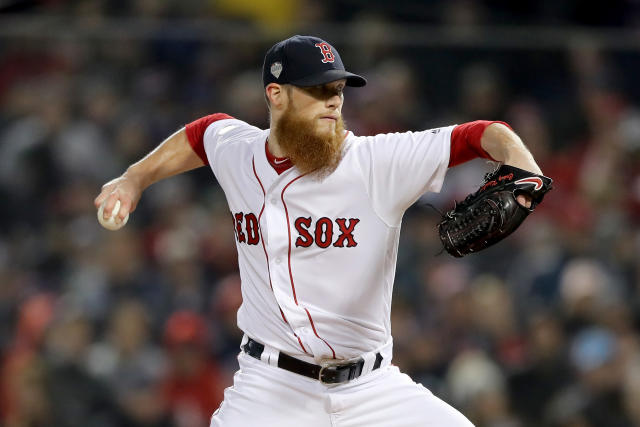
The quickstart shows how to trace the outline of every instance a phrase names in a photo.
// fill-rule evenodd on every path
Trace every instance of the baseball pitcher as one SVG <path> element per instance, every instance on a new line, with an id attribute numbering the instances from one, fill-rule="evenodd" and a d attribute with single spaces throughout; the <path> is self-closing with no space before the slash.
<path id="1" fill-rule="evenodd" d="M 480 189 L 445 215 L 438 230 L 448 252 L 458 257 L 491 245 L 513 231 L 541 200 L 551 184 L 517 135 L 503 122 L 479 121 L 414 132 L 358 136 L 344 128 L 342 114 L 344 86 L 364 87 L 366 78 L 346 71 L 338 51 L 325 40 L 308 36 L 295 36 L 275 44 L 264 57 L 263 83 L 270 116 L 270 129 L 263 130 L 224 113 L 211 114 L 186 125 L 119 177 L 104 185 L 95 203 L 109 220 L 117 201 L 121 203 L 114 222 L 121 223 L 135 208 L 144 189 L 158 180 L 205 165 L 209 166 L 224 191 L 233 220 L 242 286 L 243 302 L 237 316 L 238 327 L 244 332 L 238 357 L 240 367 L 222 403 L 212 416 L 211 426 L 314 426 L 321 427 L 402 426 L 471 426 L 463 415 L 392 365 L 390 310 L 402 214 L 425 192 L 439 192 L 448 168 L 479 156 L 504 164 L 486 179 Z"/>

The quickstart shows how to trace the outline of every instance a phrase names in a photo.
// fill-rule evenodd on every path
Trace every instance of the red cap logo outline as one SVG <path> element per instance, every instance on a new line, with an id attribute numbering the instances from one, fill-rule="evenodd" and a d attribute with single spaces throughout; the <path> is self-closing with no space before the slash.
<path id="1" fill-rule="evenodd" d="M 316 43 L 315 46 L 319 48 L 323 56 L 322 63 L 332 63 L 335 61 L 335 57 L 333 53 L 329 44 L 325 42 L 320 42 L 322 43 Z"/>

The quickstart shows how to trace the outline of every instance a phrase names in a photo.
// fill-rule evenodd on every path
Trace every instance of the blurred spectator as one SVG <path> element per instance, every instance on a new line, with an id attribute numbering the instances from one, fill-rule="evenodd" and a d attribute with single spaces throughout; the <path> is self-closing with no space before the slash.
<path id="1" fill-rule="evenodd" d="M 40 355 L 46 330 L 53 318 L 55 301 L 51 294 L 36 294 L 28 299 L 20 306 L 19 317 L 13 341 L 9 346 L 4 356 L 1 367 L 0 398 L 0 419 L 9 426 L 32 425 L 45 425 L 51 414 L 46 390 L 44 361 Z"/>
<path id="2" fill-rule="evenodd" d="M 628 364 L 624 377 L 623 389 L 624 397 L 624 408 L 630 419 L 631 425 L 640 425 L 640 407 L 637 403 L 640 399 L 640 357 L 636 357 L 629 366 Z"/>
<path id="3" fill-rule="evenodd" d="M 447 375 L 447 382 L 453 402 L 461 407 L 464 413 L 468 415 L 470 420 L 476 424 L 490 427 L 507 426 L 517 427 L 521 425 L 516 418 L 511 415 L 505 384 L 505 379 L 498 366 L 493 363 L 484 353 L 475 351 L 462 352 L 452 363 Z"/>
<path id="4" fill-rule="evenodd" d="M 72 307 L 65 306 L 58 314 L 47 334 L 46 347 L 46 382 L 47 394 L 50 401 L 50 424 L 63 427 L 69 427 L 93 425 L 98 426 L 116 426 L 120 424 L 121 415 L 105 383 L 91 376 L 86 366 L 87 358 L 93 332 L 91 324 L 85 315 Z"/>
<path id="5" fill-rule="evenodd" d="M 598 322 L 604 308 L 620 297 L 616 288 L 616 284 L 597 260 L 585 259 L 576 259 L 566 264 L 560 279 L 560 290 L 564 312 L 567 317 L 566 324 L 571 332 L 575 332 L 585 327 Z"/>
<path id="6" fill-rule="evenodd" d="M 91 373 L 109 386 L 123 413 L 132 425 L 164 425 L 166 422 L 160 389 L 160 381 L 166 369 L 164 355 L 150 340 L 149 326 L 150 318 L 143 305 L 131 299 L 120 304 L 112 314 L 105 341 L 93 344 L 88 356 L 88 366 Z"/>
<path id="7" fill-rule="evenodd" d="M 203 317 L 188 311 L 178 311 L 169 318 L 166 324 L 164 332 L 164 341 L 169 357 L 169 366 L 167 374 L 163 380 L 163 394 L 173 422 L 176 427 L 193 427 L 206 425 L 212 414 L 222 401 L 224 387 L 220 371 L 216 363 L 209 357 L 207 350 L 209 342 L 206 324 Z"/>
<path id="8" fill-rule="evenodd" d="M 541 311 L 532 315 L 528 323 L 529 334 L 527 338 L 527 363 L 509 377 L 509 388 L 514 408 L 528 425 L 535 425 L 539 423 L 549 404 L 552 397 L 562 389 L 571 384 L 572 378 L 571 368 L 568 362 L 565 346 L 565 338 L 560 319 L 552 312 Z"/>
<path id="9" fill-rule="evenodd" d="M 473 323 L 478 334 L 483 337 L 485 341 L 491 343 L 495 359 L 507 372 L 520 370 L 525 363 L 526 354 L 525 338 L 521 335 L 515 314 L 515 309 L 511 295 L 508 291 L 506 285 L 499 278 L 490 276 L 479 276 L 472 285 Z"/>
<path id="10" fill-rule="evenodd" d="M 237 362 L 236 358 L 239 350 L 239 344 L 242 339 L 242 332 L 237 326 L 237 312 L 242 303 L 241 283 L 240 274 L 234 273 L 221 279 L 215 286 L 211 301 L 211 317 L 210 322 L 214 332 L 212 337 L 214 353 L 220 364 L 226 368 L 224 370 L 227 374 L 235 372 Z M 232 384 L 232 379 L 230 375 L 225 379 L 225 383 Z"/>
<path id="11" fill-rule="evenodd" d="M 618 344 L 616 338 L 612 333 L 605 329 L 594 327 L 580 332 L 573 340 L 571 344 L 570 353 L 571 362 L 579 377 L 579 383 L 570 386 L 556 396 L 551 404 L 551 420 L 564 426 L 571 419 L 583 419 L 586 425 L 601 426 L 629 426 L 630 422 L 623 408 L 623 397 L 619 385 L 622 378 L 623 368 L 619 362 Z M 575 403 L 564 406 L 570 400 Z"/>

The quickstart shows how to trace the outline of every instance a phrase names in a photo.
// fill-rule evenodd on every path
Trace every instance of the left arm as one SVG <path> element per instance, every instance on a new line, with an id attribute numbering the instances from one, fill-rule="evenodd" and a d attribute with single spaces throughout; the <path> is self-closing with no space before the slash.
<path id="1" fill-rule="evenodd" d="M 517 134 L 506 126 L 500 123 L 492 123 L 485 128 L 481 138 L 481 147 L 494 159 L 505 164 L 529 171 L 542 176 L 542 172 L 531 154 Z"/>
<path id="2" fill-rule="evenodd" d="M 552 189 L 552 178 L 543 176 L 539 167 L 533 157 L 520 138 L 503 122 L 492 122 L 479 120 L 457 126 L 452 133 L 449 166 L 454 166 L 475 157 L 486 158 L 503 163 L 493 171 L 485 175 L 484 183 L 475 193 L 471 194 L 444 215 L 438 226 L 439 235 L 445 249 L 455 257 L 460 257 L 472 252 L 477 252 L 500 241 L 517 229 L 524 220 L 542 200 L 546 192 Z"/>
<path id="3" fill-rule="evenodd" d="M 500 123 L 492 123 L 485 128 L 481 138 L 481 147 L 494 159 L 505 164 L 529 171 L 542 176 L 542 172 L 530 152 L 516 133 L 506 126 Z M 528 208 L 531 207 L 531 198 L 526 195 L 517 195 L 517 202 Z"/>
<path id="4" fill-rule="evenodd" d="M 449 168 L 477 157 L 486 158 L 540 175 L 543 175 L 533 157 L 520 138 L 504 123 L 479 120 L 472 122 L 465 123 L 454 128 L 451 139 L 451 147 L 449 163 Z M 531 198 L 526 195 L 518 195 L 517 199 L 520 204 L 528 208 L 531 206 Z"/>

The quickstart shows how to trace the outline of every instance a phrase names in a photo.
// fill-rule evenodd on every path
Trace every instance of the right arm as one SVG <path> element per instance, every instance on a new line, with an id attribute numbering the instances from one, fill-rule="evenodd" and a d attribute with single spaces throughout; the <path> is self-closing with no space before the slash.
<path id="1" fill-rule="evenodd" d="M 110 217 L 117 200 L 120 200 L 121 205 L 116 219 L 116 223 L 122 222 L 127 214 L 134 211 L 143 191 L 152 184 L 165 178 L 197 168 L 204 166 L 204 162 L 190 144 L 184 127 L 170 136 L 141 160 L 133 164 L 119 177 L 114 179 L 103 185 L 101 193 L 93 200 L 97 209 L 105 201 L 104 216 L 106 220 Z"/>

